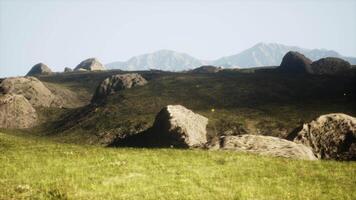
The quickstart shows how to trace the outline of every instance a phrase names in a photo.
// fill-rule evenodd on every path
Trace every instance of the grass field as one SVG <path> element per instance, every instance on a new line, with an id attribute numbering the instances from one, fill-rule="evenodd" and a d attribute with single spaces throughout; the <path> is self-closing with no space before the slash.
<path id="1" fill-rule="evenodd" d="M 124 199 L 318 199 L 356 199 L 356 163 L 352 162 L 318 161 L 304 161 L 276 158 L 222 151 L 159 149 L 107 148 L 85 145 L 64 144 L 51 141 L 46 138 L 15 132 L 11 133 L 0 133 L 0 199 Z"/>

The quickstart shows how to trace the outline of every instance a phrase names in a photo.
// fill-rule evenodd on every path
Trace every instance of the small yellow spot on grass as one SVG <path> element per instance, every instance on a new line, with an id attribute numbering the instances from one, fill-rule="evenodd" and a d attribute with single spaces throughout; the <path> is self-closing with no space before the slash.
<path id="1" fill-rule="evenodd" d="M 212 107 L 211 112 L 215 112 L 215 109 L 213 108 Z"/>

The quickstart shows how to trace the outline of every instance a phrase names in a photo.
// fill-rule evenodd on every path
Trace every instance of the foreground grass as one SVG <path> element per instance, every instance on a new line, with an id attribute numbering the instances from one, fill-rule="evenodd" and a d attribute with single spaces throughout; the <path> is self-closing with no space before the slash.
<path id="1" fill-rule="evenodd" d="M 159 149 L 145 149 L 123 148 L 113 149 L 91 146 L 82 146 L 52 142 L 38 137 L 0 133 L 0 199 L 356 199 L 356 162 L 310 161 L 303 161 L 274 158 L 231 152 L 194 150 Z"/>

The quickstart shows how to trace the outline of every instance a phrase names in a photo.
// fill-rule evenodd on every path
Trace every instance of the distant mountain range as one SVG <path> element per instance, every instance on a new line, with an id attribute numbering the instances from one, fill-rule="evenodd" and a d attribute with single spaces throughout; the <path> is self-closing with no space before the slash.
<path id="1" fill-rule="evenodd" d="M 281 62 L 284 55 L 289 51 L 298 51 L 314 61 L 326 57 L 338 57 L 346 60 L 352 64 L 356 64 L 356 57 L 346 57 L 341 55 L 335 51 L 323 49 L 307 49 L 294 46 L 290 46 L 274 43 L 259 43 L 237 54 L 224 57 L 211 61 L 206 61 L 195 58 L 187 54 L 177 52 L 170 50 L 161 50 L 154 52 L 133 57 L 128 60 L 123 62 L 119 61 L 106 64 L 106 67 L 110 69 L 135 70 L 139 70 L 158 69 L 168 71 L 179 71 L 191 69 L 204 65 L 212 65 L 221 66 L 226 68 L 233 67 L 245 68 L 267 66 L 278 66 Z"/>

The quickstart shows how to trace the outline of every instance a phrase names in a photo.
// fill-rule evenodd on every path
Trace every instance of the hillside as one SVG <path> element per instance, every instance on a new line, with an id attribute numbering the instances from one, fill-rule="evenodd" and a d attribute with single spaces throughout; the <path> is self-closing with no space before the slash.
<path id="1" fill-rule="evenodd" d="M 226 71 L 211 74 L 189 73 L 172 73 L 143 71 L 139 73 L 148 80 L 148 85 L 123 91 L 109 97 L 106 104 L 98 107 L 88 106 L 64 110 L 59 112 L 44 109 L 40 114 L 46 118 L 51 118 L 54 123 L 46 123 L 40 127 L 36 128 L 36 131 L 63 140 L 79 143 L 99 143 L 107 137 L 112 139 L 118 136 L 137 133 L 151 126 L 155 116 L 162 107 L 171 104 L 180 104 L 200 114 L 209 118 L 208 130 L 210 136 L 225 134 L 230 134 L 231 130 L 237 134 L 247 133 L 278 136 L 283 138 L 304 122 L 326 113 L 341 112 L 355 116 L 356 111 L 353 102 L 355 97 L 354 88 L 354 76 L 316 76 L 305 74 L 282 74 L 267 70 L 258 70 L 254 72 Z M 44 76 L 38 77 L 47 84 L 53 84 L 83 93 L 88 104 L 98 84 L 107 77 L 113 74 L 124 73 L 120 71 L 108 71 L 104 72 L 63 74 L 53 76 Z"/>

